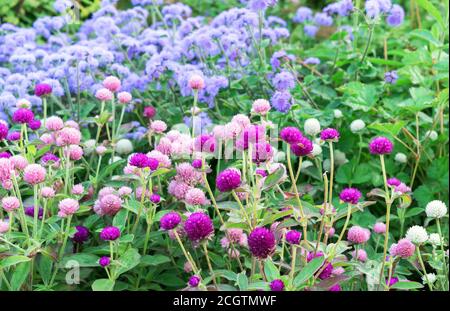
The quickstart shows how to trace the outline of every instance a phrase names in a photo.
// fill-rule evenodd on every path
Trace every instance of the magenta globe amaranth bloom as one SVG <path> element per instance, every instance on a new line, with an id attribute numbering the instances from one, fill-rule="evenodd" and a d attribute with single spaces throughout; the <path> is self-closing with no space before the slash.
<path id="1" fill-rule="evenodd" d="M 300 240 L 301 240 L 302 233 L 296 230 L 291 230 L 287 232 L 285 237 L 287 242 L 290 244 L 292 244 L 296 245 L 300 244 Z"/>
<path id="2" fill-rule="evenodd" d="M 121 233 L 119 228 L 113 226 L 109 226 L 102 229 L 102 231 L 100 233 L 100 238 L 105 241 L 114 241 L 120 237 Z"/>
<path id="3" fill-rule="evenodd" d="M 298 129 L 294 127 L 286 127 L 282 129 L 280 133 L 280 138 L 287 143 L 291 145 L 300 142 L 302 135 L 302 134 L 299 129 Z"/>
<path id="4" fill-rule="evenodd" d="M 184 224 L 184 229 L 186 232 L 188 238 L 193 242 L 198 242 L 203 240 L 207 238 L 212 234 L 213 234 L 214 230 L 213 224 L 211 218 L 203 212 L 195 212 L 190 215 Z"/>
<path id="5" fill-rule="evenodd" d="M 226 169 L 220 173 L 219 174 L 216 179 L 216 183 L 217 189 L 221 192 L 228 192 L 238 188 L 241 184 L 241 173 L 239 170 L 232 168 L 228 168 L 230 169 Z"/>
<path id="6" fill-rule="evenodd" d="M 305 156 L 310 155 L 313 149 L 313 143 L 309 139 L 305 137 L 301 137 L 298 142 L 293 144 L 290 146 L 292 153 L 296 155 L 297 156 Z"/>
<path id="7" fill-rule="evenodd" d="M 104 256 L 100 258 L 99 261 L 100 266 L 105 267 L 109 266 L 111 262 L 111 261 L 110 257 L 106 256 Z"/>
<path id="8" fill-rule="evenodd" d="M 72 238 L 73 242 L 75 243 L 82 244 L 88 240 L 89 236 L 89 229 L 83 226 L 77 226 L 75 227 L 76 231 Z"/>
<path id="9" fill-rule="evenodd" d="M 49 95 L 52 93 L 52 86 L 46 83 L 38 83 L 40 84 L 36 84 L 35 88 L 34 93 L 36 96 L 41 97 Z"/>
<path id="10" fill-rule="evenodd" d="M 340 135 L 339 131 L 333 128 L 325 128 L 320 134 L 320 136 L 321 140 L 326 141 L 336 141 L 339 139 Z"/>
<path id="11" fill-rule="evenodd" d="M 371 154 L 380 155 L 389 154 L 392 152 L 393 148 L 393 144 L 388 138 L 384 137 L 377 137 L 373 139 L 372 139 L 370 143 L 369 144 L 369 149 Z"/>
<path id="12" fill-rule="evenodd" d="M 198 287 L 198 284 L 199 286 L 201 280 L 199 276 L 194 275 L 190 277 L 188 282 L 189 286 L 194 287 Z"/>
<path id="13" fill-rule="evenodd" d="M 15 111 L 12 116 L 12 120 L 14 123 L 23 124 L 27 124 L 34 120 L 34 113 L 29 109 L 24 108 L 20 108 Z"/>
<path id="14" fill-rule="evenodd" d="M 170 212 L 166 214 L 160 219 L 160 225 L 161 229 L 166 230 L 171 230 L 177 227 L 178 225 L 181 221 L 182 220 L 180 214 L 176 212 Z"/>
<path id="15" fill-rule="evenodd" d="M 252 231 L 248 237 L 248 244 L 251 254 L 259 259 L 264 259 L 271 255 L 274 252 L 276 243 L 274 234 L 269 230 L 263 227 L 257 227 Z"/>
<path id="16" fill-rule="evenodd" d="M 283 291 L 285 287 L 285 286 L 282 280 L 278 279 L 276 279 L 269 283 L 269 285 L 271 290 L 274 291 Z"/>
<path id="17" fill-rule="evenodd" d="M 341 192 L 339 196 L 342 201 L 348 203 L 353 204 L 353 205 L 357 204 L 359 200 L 361 197 L 361 193 L 358 189 L 354 188 L 346 188 Z"/>

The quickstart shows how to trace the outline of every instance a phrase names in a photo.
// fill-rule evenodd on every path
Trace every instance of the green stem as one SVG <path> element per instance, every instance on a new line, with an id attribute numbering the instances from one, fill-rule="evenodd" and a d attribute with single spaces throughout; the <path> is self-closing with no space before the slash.
<path id="1" fill-rule="evenodd" d="M 442 234 L 442 232 L 440 222 L 440 218 L 436 219 L 436 220 L 438 231 L 438 232 L 440 239 L 440 246 L 442 254 L 444 267 L 444 276 L 445 274 L 444 283 L 444 290 L 447 290 L 448 292 L 448 276 L 447 263 L 446 256 L 444 248 L 444 240 Z M 447 285 L 446 289 L 445 286 L 445 285 Z"/>
<path id="2" fill-rule="evenodd" d="M 431 282 L 429 281 L 428 274 L 427 274 L 425 266 L 421 255 L 420 249 L 420 245 L 419 244 L 416 248 L 417 258 L 418 256 L 419 262 L 421 267 L 426 281 L 431 292 L 432 290 L 433 292 L 433 288 Z"/>

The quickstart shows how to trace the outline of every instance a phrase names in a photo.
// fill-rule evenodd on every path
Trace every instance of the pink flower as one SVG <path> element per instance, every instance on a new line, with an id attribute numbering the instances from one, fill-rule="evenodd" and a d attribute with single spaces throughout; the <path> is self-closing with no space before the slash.
<path id="1" fill-rule="evenodd" d="M 251 123 L 250 119 L 245 115 L 243 114 L 237 114 L 232 118 L 231 123 L 236 123 L 243 129 L 247 128 Z"/>
<path id="2" fill-rule="evenodd" d="M 122 205 L 122 199 L 118 196 L 114 194 L 108 194 L 104 196 L 99 200 L 100 209 L 102 210 L 104 216 L 104 214 L 114 216 L 120 209 Z"/>
<path id="3" fill-rule="evenodd" d="M 98 155 L 102 156 L 106 153 L 107 149 L 105 146 L 101 145 L 99 146 L 97 146 L 95 150 Z"/>
<path id="4" fill-rule="evenodd" d="M 386 230 L 386 225 L 384 224 L 385 223 L 379 222 L 375 224 L 373 228 L 373 231 L 378 234 L 384 234 Z"/>
<path id="5" fill-rule="evenodd" d="M 143 193 L 142 190 L 143 190 L 141 186 L 140 186 L 136 188 L 135 194 L 136 200 L 137 198 L 140 202 Z M 145 192 L 145 197 L 150 198 L 151 194 L 151 192 L 147 189 Z"/>
<path id="6" fill-rule="evenodd" d="M 159 140 L 159 141 L 158 145 L 154 148 L 158 151 L 166 155 L 170 155 L 172 151 L 172 143 L 169 138 L 163 137 Z"/>
<path id="7" fill-rule="evenodd" d="M 406 185 L 407 184 L 401 183 L 399 185 L 395 187 L 394 191 L 401 194 L 405 194 L 409 192 L 411 192 L 411 188 Z"/>
<path id="8" fill-rule="evenodd" d="M 146 106 L 144 109 L 143 113 L 146 118 L 151 119 L 156 115 L 156 109 L 152 106 Z"/>
<path id="9" fill-rule="evenodd" d="M 154 132 L 159 133 L 163 133 L 167 128 L 167 124 L 163 121 L 159 120 L 154 120 L 156 121 L 151 122 L 150 127 Z"/>
<path id="10" fill-rule="evenodd" d="M 95 94 L 95 96 L 98 100 L 103 101 L 108 101 L 113 99 L 113 93 L 109 90 L 106 88 L 102 88 L 98 90 L 97 90 Z"/>
<path id="11" fill-rule="evenodd" d="M 191 89 L 195 90 L 199 90 L 204 88 L 205 87 L 205 83 L 203 77 L 199 75 L 195 74 L 193 74 L 189 79 L 188 84 Z"/>
<path id="12" fill-rule="evenodd" d="M 367 252 L 365 250 L 361 249 L 359 251 L 358 249 L 357 257 L 356 259 L 362 262 L 363 262 L 367 261 L 368 257 Z M 355 258 L 356 256 L 356 251 L 353 251 L 352 253 L 352 257 Z"/>
<path id="13" fill-rule="evenodd" d="M 178 199 L 180 200 L 184 199 L 186 194 L 191 187 L 187 184 L 181 181 L 173 180 L 169 183 L 168 190 L 169 194 L 173 195 L 174 196 Z"/>
<path id="14" fill-rule="evenodd" d="M 10 159 L 8 158 L 0 158 L 0 181 L 5 181 L 10 179 L 11 175 L 11 171 L 15 170 L 14 169 L 14 166 Z"/>
<path id="15" fill-rule="evenodd" d="M 28 183 L 32 185 L 36 185 L 45 181 L 46 173 L 46 169 L 40 165 L 38 164 L 30 164 L 25 167 L 24 172 L 24 180 Z"/>
<path id="16" fill-rule="evenodd" d="M 152 152 L 147 153 L 147 155 L 149 158 L 153 158 L 157 160 L 159 164 L 160 168 L 161 167 L 169 168 L 171 166 L 171 162 L 170 158 L 166 155 L 156 150 L 150 151 Z"/>
<path id="17" fill-rule="evenodd" d="M 390 253 L 394 256 L 398 256 L 404 259 L 408 258 L 414 255 L 415 250 L 415 246 L 412 242 L 407 239 L 400 239 L 397 244 L 393 244 L 390 249 Z"/>
<path id="18" fill-rule="evenodd" d="M 235 122 L 231 122 L 226 124 L 225 125 L 224 131 L 225 133 L 225 138 L 230 139 L 232 139 L 236 137 L 241 133 L 242 129 L 243 129 L 239 123 Z"/>
<path id="19" fill-rule="evenodd" d="M 5 211 L 10 212 L 11 212 L 19 208 L 20 206 L 20 201 L 15 197 L 4 197 L 2 200 L 2 206 Z"/>
<path id="20" fill-rule="evenodd" d="M 101 189 L 98 194 L 98 197 L 101 198 L 105 196 L 110 194 L 114 194 L 115 192 L 114 188 L 110 187 L 105 187 Z"/>
<path id="21" fill-rule="evenodd" d="M 191 164 L 187 162 L 182 162 L 184 163 L 181 163 L 176 166 L 177 178 L 186 183 L 192 185 L 199 183 L 202 179 L 201 173 L 198 172 Z"/>
<path id="22" fill-rule="evenodd" d="M 80 129 L 79 125 L 76 121 L 72 120 L 69 120 L 64 123 L 65 127 L 69 127 L 74 128 L 79 130 Z"/>
<path id="23" fill-rule="evenodd" d="M 121 92 L 117 94 L 117 97 L 120 103 L 122 104 L 126 104 L 132 101 L 132 95 L 128 92 Z"/>
<path id="24" fill-rule="evenodd" d="M 52 116 L 46 119 L 46 128 L 51 131 L 56 131 L 60 130 L 64 127 L 64 123 L 62 119 L 56 116 Z"/>
<path id="25" fill-rule="evenodd" d="M 129 196 L 132 192 L 132 189 L 129 187 L 124 186 L 120 188 L 119 187 L 118 193 L 121 197 L 125 196 Z"/>
<path id="26" fill-rule="evenodd" d="M 16 156 L 12 156 L 10 159 L 16 170 L 20 170 L 20 171 L 24 169 L 28 164 L 28 162 L 26 158 L 20 155 L 14 155 Z"/>
<path id="27" fill-rule="evenodd" d="M 40 139 L 44 144 L 45 145 L 50 145 L 54 143 L 55 143 L 55 141 L 52 135 L 47 133 L 43 133 L 45 134 L 41 135 Z"/>
<path id="28" fill-rule="evenodd" d="M 258 99 L 254 101 L 252 107 L 252 112 L 259 114 L 264 116 L 265 115 L 270 111 L 271 107 L 270 102 L 264 99 Z"/>
<path id="29" fill-rule="evenodd" d="M 49 187 L 43 187 L 41 190 L 41 196 L 45 198 L 53 198 L 55 195 L 55 190 L 53 188 Z"/>
<path id="30" fill-rule="evenodd" d="M 79 145 L 81 140 L 81 134 L 79 130 L 72 128 L 66 127 L 57 132 L 57 143 L 59 146 L 74 145 Z"/>
<path id="31" fill-rule="evenodd" d="M 121 82 L 117 77 L 111 76 L 107 76 L 103 81 L 103 86 L 107 89 L 112 92 L 115 92 L 119 90 L 121 86 Z"/>
<path id="32" fill-rule="evenodd" d="M 348 231 L 347 235 L 347 239 L 351 242 L 357 244 L 361 244 L 365 243 L 369 240 L 370 236 L 370 231 L 367 229 L 363 228 L 359 226 L 352 226 Z"/>
<path id="33" fill-rule="evenodd" d="M 69 153 L 70 160 L 76 161 L 81 159 L 84 153 L 82 148 L 78 145 L 71 145 L 67 147 L 69 148 L 67 149 L 69 150 L 65 151 Z"/>
<path id="34" fill-rule="evenodd" d="M 1 220 L 0 221 L 0 234 L 2 234 L 8 232 L 10 227 L 9 221 Z"/>
<path id="35" fill-rule="evenodd" d="M 72 187 L 71 193 L 74 195 L 79 195 L 83 194 L 84 190 L 84 188 L 82 184 L 77 184 Z"/>
<path id="36" fill-rule="evenodd" d="M 196 188 L 192 188 L 187 191 L 185 195 L 185 201 L 190 205 L 206 205 L 208 202 L 208 200 L 207 200 L 204 192 L 200 189 Z"/>
<path id="37" fill-rule="evenodd" d="M 58 216 L 64 218 L 68 216 L 73 215 L 79 208 L 79 206 L 78 201 L 75 200 L 70 198 L 68 198 L 59 202 L 58 207 L 59 209 Z"/>

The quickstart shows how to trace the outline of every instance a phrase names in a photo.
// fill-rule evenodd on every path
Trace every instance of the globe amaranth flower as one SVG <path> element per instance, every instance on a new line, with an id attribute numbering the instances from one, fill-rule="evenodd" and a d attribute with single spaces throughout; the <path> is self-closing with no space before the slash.
<path id="1" fill-rule="evenodd" d="M 189 78 L 188 83 L 189 87 L 194 90 L 198 90 L 197 91 L 202 89 L 205 88 L 205 82 L 202 76 L 195 74 Z"/>
<path id="2" fill-rule="evenodd" d="M 158 204 L 161 200 L 161 199 L 160 195 L 156 194 L 152 194 L 150 197 L 150 201 L 155 204 Z"/>
<path id="3" fill-rule="evenodd" d="M 271 255 L 274 252 L 276 244 L 275 237 L 273 232 L 263 227 L 254 228 L 248 237 L 248 243 L 249 249 L 253 256 L 259 259 L 264 259 Z"/>
<path id="4" fill-rule="evenodd" d="M 342 190 L 339 196 L 342 201 L 348 203 L 353 204 L 353 205 L 357 204 L 359 200 L 361 197 L 361 193 L 358 189 L 354 188 L 344 188 L 346 189 Z"/>
<path id="5" fill-rule="evenodd" d="M 143 114 L 146 118 L 151 119 L 156 115 L 156 108 L 152 106 L 146 106 L 144 109 Z"/>
<path id="6" fill-rule="evenodd" d="M 114 97 L 114 96 L 112 92 L 106 88 L 101 88 L 96 91 L 95 96 L 98 100 L 103 101 L 109 101 L 113 99 Z"/>
<path id="7" fill-rule="evenodd" d="M 258 99 L 254 101 L 252 105 L 252 112 L 264 116 L 270 111 L 271 107 L 270 102 L 264 99 Z"/>
<path id="8" fill-rule="evenodd" d="M 161 229 L 166 230 L 171 230 L 177 227 L 178 225 L 181 221 L 182 220 L 180 214 L 172 211 L 164 215 L 160 220 L 160 225 Z"/>
<path id="9" fill-rule="evenodd" d="M 370 238 L 370 231 L 367 229 L 363 228 L 359 226 L 352 226 L 348 231 L 347 235 L 347 239 L 351 242 L 357 244 L 362 244 L 367 242 Z"/>
<path id="10" fill-rule="evenodd" d="M 274 279 L 276 280 L 271 281 L 269 285 L 271 290 L 274 291 L 283 291 L 285 287 L 285 286 L 282 280 L 278 279 Z"/>
<path id="11" fill-rule="evenodd" d="M 447 207 L 445 203 L 439 200 L 434 200 L 429 202 L 426 206 L 425 210 L 427 217 L 433 218 L 437 218 L 437 219 L 441 218 L 445 216 L 447 212 Z"/>
<path id="12" fill-rule="evenodd" d="M 328 291 L 333 292 L 340 292 L 342 289 L 340 284 L 336 284 L 332 286 L 328 289 Z"/>
<path id="13" fill-rule="evenodd" d="M 193 242 L 198 242 L 203 240 L 207 238 L 212 234 L 213 234 L 214 230 L 213 224 L 211 218 L 203 212 L 195 212 L 190 215 L 187 219 L 184 224 L 184 229 L 186 232 L 188 238 Z"/>
<path id="14" fill-rule="evenodd" d="M 124 91 L 117 94 L 117 96 L 119 103 L 123 104 L 127 104 L 131 102 L 132 100 L 132 95 L 128 92 Z"/>
<path id="15" fill-rule="evenodd" d="M 20 201 L 15 197 L 5 197 L 1 199 L 2 205 L 2 206 L 5 211 L 9 213 L 19 208 L 20 206 Z"/>
<path id="16" fill-rule="evenodd" d="M 74 214 L 79 209 L 79 205 L 78 201 L 70 198 L 66 198 L 59 202 L 58 207 L 59 209 L 58 216 L 61 217 L 65 218 L 66 217 Z"/>
<path id="17" fill-rule="evenodd" d="M 201 169 L 202 167 L 202 160 L 200 159 L 195 159 L 193 160 L 191 165 L 195 168 L 197 169 Z"/>
<path id="18" fill-rule="evenodd" d="M 0 122 L 0 140 L 1 140 L 5 139 L 8 135 L 9 128 L 7 124 L 3 122 Z"/>
<path id="19" fill-rule="evenodd" d="M 32 130 L 34 131 L 38 130 L 41 126 L 41 121 L 37 119 L 35 119 L 31 120 L 28 124 L 28 127 Z"/>
<path id="20" fill-rule="evenodd" d="M 302 233 L 296 230 L 291 230 L 287 232 L 285 237 L 287 242 L 290 244 L 292 244 L 296 245 L 300 244 L 300 240 L 301 240 Z"/>
<path id="21" fill-rule="evenodd" d="M 400 185 L 401 183 L 402 182 L 398 179 L 394 177 L 387 179 L 387 184 L 392 187 L 396 187 Z"/>
<path id="22" fill-rule="evenodd" d="M 106 256 L 102 256 L 99 260 L 99 262 L 100 266 L 105 267 L 109 266 L 111 262 L 111 261 L 110 257 Z"/>
<path id="23" fill-rule="evenodd" d="M 339 139 L 340 135 L 340 134 L 337 129 L 331 128 L 327 128 L 321 131 L 320 136 L 321 140 L 326 141 L 336 141 Z"/>
<path id="24" fill-rule="evenodd" d="M 441 239 L 441 236 L 437 233 L 433 233 L 429 235 L 429 239 L 428 242 L 434 246 L 438 246 L 442 244 L 443 239 Z"/>
<path id="25" fill-rule="evenodd" d="M 145 154 L 141 153 L 137 153 L 133 155 L 132 155 L 129 160 L 129 165 L 131 165 L 140 168 L 144 168 L 148 167 L 152 170 L 156 170 L 157 169 L 159 164 L 158 160 L 155 159 L 150 157 Z"/>
<path id="26" fill-rule="evenodd" d="M 107 76 L 103 81 L 103 86 L 109 90 L 109 91 L 114 92 L 118 91 L 121 87 L 121 82 L 117 77 L 111 76 Z"/>
<path id="27" fill-rule="evenodd" d="M 10 227 L 10 225 L 9 220 L 4 220 L 0 219 L 0 235 L 9 231 Z"/>
<path id="28" fill-rule="evenodd" d="M 58 131 L 64 128 L 64 122 L 60 117 L 54 116 L 50 116 L 52 117 L 47 118 L 45 126 L 48 130 L 53 131 Z"/>
<path id="29" fill-rule="evenodd" d="M 199 286 L 201 280 L 199 276 L 194 275 L 190 277 L 188 282 L 189 286 L 194 287 L 198 287 L 198 284 Z"/>
<path id="30" fill-rule="evenodd" d="M 89 237 L 90 234 L 89 229 L 83 226 L 77 226 L 75 227 L 76 231 L 73 236 L 72 239 L 75 243 L 81 244 L 87 241 Z"/>
<path id="31" fill-rule="evenodd" d="M 406 238 L 410 241 L 415 244 L 420 244 L 425 243 L 428 239 L 428 234 L 425 228 L 424 227 L 415 225 L 408 229 L 406 233 Z"/>
<path id="32" fill-rule="evenodd" d="M 359 249 L 356 253 L 356 250 L 351 253 L 352 257 L 357 260 L 362 262 L 366 262 L 368 258 L 367 252 L 363 249 Z M 357 255 L 357 259 L 356 257 Z"/>
<path id="33" fill-rule="evenodd" d="M 410 257 L 413 256 L 416 248 L 414 244 L 409 240 L 405 238 L 398 241 L 398 243 L 392 245 L 390 249 L 390 254 L 393 256 L 397 256 L 402 258 L 405 259 Z"/>
<path id="34" fill-rule="evenodd" d="M 223 170 L 225 171 L 220 172 L 216 179 L 216 183 L 217 189 L 221 192 L 228 192 L 238 188 L 241 184 L 241 172 L 238 170 L 234 168 L 231 168 L 227 169 Z"/>
<path id="35" fill-rule="evenodd" d="M 198 136 L 195 138 L 194 145 L 194 150 L 200 152 L 211 152 L 211 153 L 215 151 L 216 141 L 213 135 L 208 134 L 205 134 Z"/>
<path id="36" fill-rule="evenodd" d="M 52 92 L 52 86 L 46 83 L 38 83 L 40 84 L 36 84 L 34 92 L 35 95 L 39 97 L 47 96 L 51 94 Z"/>
<path id="37" fill-rule="evenodd" d="M 386 224 L 385 224 L 381 222 L 378 222 L 374 225 L 373 230 L 374 232 L 378 234 L 384 234 L 386 231 Z"/>
<path id="38" fill-rule="evenodd" d="M 369 149 L 371 154 L 380 155 L 389 154 L 392 152 L 393 148 L 393 144 L 388 138 L 384 137 L 374 137 L 369 144 Z"/>
<path id="39" fill-rule="evenodd" d="M 32 185 L 36 185 L 45 181 L 46 173 L 46 169 L 40 165 L 38 164 L 30 164 L 25 167 L 24 172 L 24 180 L 28 183 Z"/>
<path id="40" fill-rule="evenodd" d="M 364 121 L 360 119 L 359 119 L 352 121 L 352 123 L 350 125 L 350 129 L 352 132 L 353 133 L 357 133 L 363 130 L 365 127 L 366 126 Z"/>
<path id="41" fill-rule="evenodd" d="M 204 191 L 198 188 L 191 188 L 186 192 L 185 196 L 185 200 L 187 204 L 192 205 L 205 205 L 209 202 L 208 201 L 204 192 Z"/>
<path id="42" fill-rule="evenodd" d="M 384 79 L 386 83 L 391 84 L 395 84 L 397 82 L 398 78 L 398 76 L 397 71 L 389 71 L 384 74 Z"/>
<path id="43" fill-rule="evenodd" d="M 319 120 L 318 120 L 315 118 L 310 118 L 306 120 L 304 124 L 304 130 L 307 135 L 315 136 L 316 135 L 320 133 L 321 127 Z"/>
<path id="44" fill-rule="evenodd" d="M 295 127 L 284 127 L 280 132 L 280 138 L 287 143 L 291 145 L 294 144 L 299 143 L 301 139 L 302 135 L 302 134 L 299 129 L 298 129 Z"/>
<path id="45" fill-rule="evenodd" d="M 103 215 L 109 215 L 114 216 L 119 211 L 122 206 L 122 199 L 118 196 L 114 194 L 110 193 L 112 194 L 107 194 L 100 197 L 98 203 Z"/>
<path id="46" fill-rule="evenodd" d="M 14 112 L 12 116 L 12 120 L 14 123 L 23 124 L 27 124 L 34 120 L 34 113 L 29 109 L 23 108 L 19 108 Z"/>
<path id="47" fill-rule="evenodd" d="M 313 149 L 313 143 L 307 138 L 302 136 L 297 143 L 292 144 L 291 143 L 290 148 L 293 154 L 300 157 L 301 156 L 306 156 L 312 153 Z"/>
<path id="48" fill-rule="evenodd" d="M 101 232 L 100 233 L 100 239 L 104 240 L 105 241 L 114 241 L 120 237 L 121 236 L 120 229 L 116 227 L 112 226 L 108 226 L 104 228 L 103 228 Z"/>

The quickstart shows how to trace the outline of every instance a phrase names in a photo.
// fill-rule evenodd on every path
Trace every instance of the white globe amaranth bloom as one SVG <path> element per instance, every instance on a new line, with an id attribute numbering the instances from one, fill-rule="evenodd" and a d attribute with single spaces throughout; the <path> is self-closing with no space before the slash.
<path id="1" fill-rule="evenodd" d="M 340 165 L 342 165 L 348 162 L 348 160 L 345 153 L 341 151 L 336 149 L 334 153 L 334 156 L 335 164 L 339 166 Z"/>
<path id="2" fill-rule="evenodd" d="M 413 243 L 417 244 L 421 244 L 426 242 L 429 238 L 426 229 L 421 226 L 415 225 L 408 229 L 408 230 L 406 234 L 406 239 L 407 239 Z"/>
<path id="3" fill-rule="evenodd" d="M 306 134 L 313 136 L 317 135 L 321 131 L 321 127 L 320 123 L 317 119 L 313 118 L 310 118 L 306 120 L 304 124 L 304 130 Z"/>
<path id="4" fill-rule="evenodd" d="M 402 163 L 407 163 L 407 156 L 403 153 L 400 152 L 395 155 L 395 161 L 404 164 Z"/>
<path id="5" fill-rule="evenodd" d="M 431 131 L 427 131 L 425 134 L 425 138 L 428 138 L 432 140 L 433 141 L 437 140 L 438 136 L 438 133 L 436 131 L 432 130 Z"/>
<path id="6" fill-rule="evenodd" d="M 439 234 L 437 233 L 433 233 L 429 235 L 429 239 L 428 242 L 433 245 L 436 246 L 440 246 L 441 244 L 441 238 Z"/>
<path id="7" fill-rule="evenodd" d="M 352 123 L 350 125 L 350 129 L 353 133 L 357 133 L 361 131 L 365 128 L 366 125 L 364 121 L 360 119 L 359 119 L 352 121 Z"/>
<path id="8" fill-rule="evenodd" d="M 84 152 L 86 156 L 90 155 L 95 151 L 95 147 L 96 143 L 95 139 L 88 139 L 84 144 Z"/>
<path id="9" fill-rule="evenodd" d="M 335 109 L 334 112 L 334 117 L 338 119 L 343 117 L 343 114 L 341 110 L 337 109 Z"/>
<path id="10" fill-rule="evenodd" d="M 432 284 L 436 281 L 437 277 L 436 278 L 436 274 L 432 273 L 428 273 L 425 278 L 425 274 L 423 277 L 422 275 L 422 280 L 424 284 L 428 283 L 429 282 Z"/>
<path id="11" fill-rule="evenodd" d="M 127 139 L 121 139 L 116 143 L 116 147 L 115 149 L 118 154 L 124 155 L 129 154 L 132 152 L 133 152 L 133 145 L 131 141 Z"/>
<path id="12" fill-rule="evenodd" d="M 429 202 L 426 206 L 425 210 L 427 217 L 434 218 L 441 218 L 445 216 L 447 212 L 447 207 L 445 203 L 439 200 L 434 200 Z"/>
<path id="13" fill-rule="evenodd" d="M 314 156 L 318 156 L 322 153 L 322 149 L 320 145 L 314 143 L 313 146 L 312 155 Z"/>

